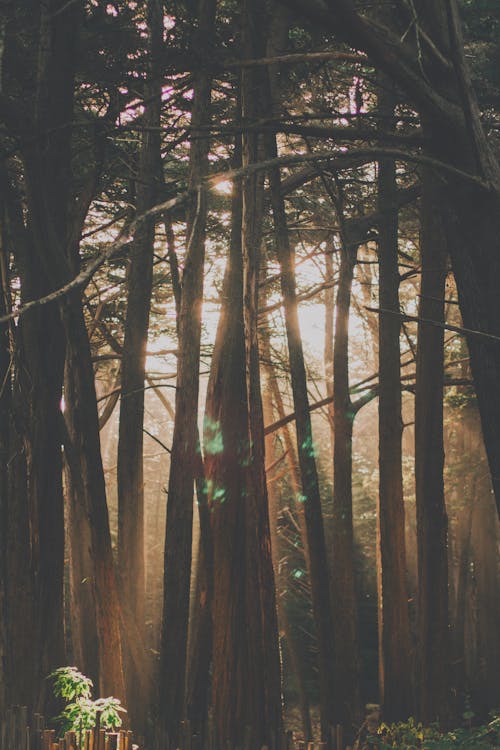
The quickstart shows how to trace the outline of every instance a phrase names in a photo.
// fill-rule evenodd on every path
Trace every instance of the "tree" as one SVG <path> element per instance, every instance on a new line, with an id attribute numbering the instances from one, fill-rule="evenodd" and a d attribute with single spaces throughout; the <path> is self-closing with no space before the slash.
<path id="1" fill-rule="evenodd" d="M 415 459 L 418 567 L 417 697 L 419 717 L 426 723 L 439 720 L 445 725 L 450 723 L 452 708 L 450 702 L 450 656 L 448 589 L 447 522 L 444 490 L 443 395 L 444 363 L 444 329 L 421 322 L 419 326 L 416 370 L 415 412 Z M 444 322 L 444 295 L 447 270 L 447 253 L 440 211 L 440 187 L 433 173 L 425 170 L 423 176 L 423 190 L 420 209 L 421 213 L 420 248 L 422 269 L 419 313 L 420 319 Z"/>
<path id="2" fill-rule="evenodd" d="M 297 448 L 301 482 L 301 497 L 296 499 L 302 504 L 306 530 L 313 612 L 318 644 L 318 664 L 320 683 L 321 732 L 323 740 L 328 741 L 331 730 L 335 724 L 334 670 L 333 643 L 334 622 L 332 616 L 327 559 L 320 494 L 310 413 L 306 373 L 298 313 L 294 264 L 294 253 L 289 239 L 286 214 L 279 169 L 275 168 L 270 172 L 270 195 L 273 214 L 275 245 L 281 271 L 280 278 L 284 305 L 286 331 L 294 406 Z M 267 155 L 271 160 L 277 156 L 276 136 L 270 136 L 267 140 Z"/>
<path id="3" fill-rule="evenodd" d="M 127 289 L 127 307 L 121 368 L 121 389 L 117 472 L 118 486 L 119 537 L 118 542 L 120 576 L 123 597 L 134 616 L 139 633 L 143 633 L 145 620 L 145 598 L 143 453 L 144 395 L 145 366 L 152 287 L 155 231 L 155 219 L 151 218 L 141 223 L 136 230 L 130 253 Z M 161 149 L 160 122 L 162 84 L 160 62 L 163 45 L 163 12 L 157 0 L 150 0 L 147 5 L 147 24 L 149 37 L 148 62 L 148 80 L 145 86 L 145 109 L 137 179 L 136 200 L 136 212 L 140 217 L 159 200 L 160 192 Z"/>
<path id="4" fill-rule="evenodd" d="M 452 268 L 457 282 L 461 311 L 471 356 L 471 367 L 477 391 L 482 424 L 498 510 L 500 511 L 500 397 L 496 385 L 500 371 L 500 351 L 495 339 L 500 333 L 497 290 L 500 270 L 496 243 L 499 235 L 500 171 L 492 148 L 484 131 L 465 56 L 457 3 L 453 0 L 445 5 L 428 4 L 425 0 L 414 4 L 415 16 L 411 17 L 401 3 L 396 3 L 390 26 L 372 22 L 356 10 L 351 0 L 334 0 L 326 6 L 319 2 L 305 4 L 300 0 L 285 0 L 288 5 L 366 53 L 372 63 L 394 80 L 423 117 L 426 154 L 435 159 L 436 167 L 447 186 L 443 218 L 450 244 Z M 424 34 L 432 42 L 422 46 L 420 42 Z M 404 33 L 410 27 L 411 33 Z"/>
<path id="5" fill-rule="evenodd" d="M 191 572 L 193 496 L 194 484 L 197 473 L 199 442 L 197 424 L 199 383 L 201 320 L 206 222 L 206 195 L 199 185 L 208 170 L 209 138 L 199 137 L 191 142 L 189 183 L 192 193 L 188 209 L 187 228 L 187 250 L 183 272 L 178 327 L 179 347 L 176 390 L 176 407 L 168 491 L 163 614 L 160 665 L 160 710 L 165 729 L 170 741 L 177 741 L 178 722 L 184 714 L 190 579 Z M 211 83 L 210 74 L 201 69 L 194 82 L 191 127 L 201 135 L 210 118 Z M 212 35 L 216 5 L 216 0 L 200 0 L 198 11 L 199 25 L 193 43 L 195 48 L 208 52 Z"/>
<path id="6" fill-rule="evenodd" d="M 402 452 L 402 435 L 403 429 L 401 395 L 399 293 L 398 244 L 398 211 L 396 203 L 396 166 L 394 160 L 386 159 L 378 163 L 378 210 L 381 217 L 378 224 L 379 286 L 379 305 L 381 309 L 379 324 L 379 474 L 378 543 L 379 655 L 380 696 L 384 714 L 387 720 L 401 720 L 412 714 L 412 687 L 413 683 L 408 598 L 406 583 L 405 531 L 403 495 Z M 382 80 L 378 94 L 379 115 L 384 123 L 392 119 L 395 105 L 393 93 L 387 87 L 387 81 Z"/>

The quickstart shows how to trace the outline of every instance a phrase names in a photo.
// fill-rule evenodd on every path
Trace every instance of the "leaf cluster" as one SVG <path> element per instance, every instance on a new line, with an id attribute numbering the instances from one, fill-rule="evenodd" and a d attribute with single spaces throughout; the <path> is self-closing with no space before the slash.
<path id="1" fill-rule="evenodd" d="M 371 736 L 368 741 L 368 746 L 373 749 L 386 750 L 392 749 L 403 750 L 488 750 L 492 747 L 500 747 L 500 712 L 492 712 L 491 721 L 477 727 L 461 727 L 448 732 L 442 732 L 436 724 L 425 726 L 417 721 L 412 717 L 406 722 L 401 722 L 389 725 L 381 723 L 376 736 Z"/>
<path id="2" fill-rule="evenodd" d="M 48 676 L 53 682 L 53 690 L 56 697 L 60 697 L 68 703 L 61 713 L 56 719 L 60 724 L 61 735 L 68 731 L 79 731 L 93 729 L 97 724 L 104 729 L 116 730 L 123 724 L 120 714 L 126 712 L 119 699 L 112 696 L 95 700 L 92 700 L 91 695 L 93 684 L 91 680 L 80 672 L 74 667 L 60 667 Z"/>

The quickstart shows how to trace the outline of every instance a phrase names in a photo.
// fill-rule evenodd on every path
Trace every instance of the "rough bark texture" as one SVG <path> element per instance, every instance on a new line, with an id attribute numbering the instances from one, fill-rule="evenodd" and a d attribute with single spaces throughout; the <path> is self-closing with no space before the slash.
<path id="1" fill-rule="evenodd" d="M 72 482 L 74 490 L 81 493 L 78 500 L 85 510 L 90 524 L 91 555 L 93 568 L 93 581 L 99 643 L 99 690 L 102 695 L 114 695 L 122 700 L 126 699 L 123 668 L 120 603 L 112 553 L 105 484 L 100 447 L 98 416 L 93 372 L 89 342 L 79 297 L 69 297 L 62 304 L 64 326 L 67 340 L 65 389 L 67 405 L 65 416 L 68 440 L 67 445 L 69 467 L 73 470 Z"/>
<path id="2" fill-rule="evenodd" d="M 477 597 L 477 624 L 474 644 L 470 644 L 468 650 L 475 651 L 476 658 L 469 671 L 471 690 L 471 700 L 473 709 L 482 720 L 486 720 L 492 705 L 498 705 L 500 689 L 498 683 L 498 673 L 500 658 L 499 637 L 500 616 L 498 571 L 499 555 L 498 551 L 499 525 L 496 517 L 494 504 L 488 482 L 480 481 L 480 491 L 473 516 L 471 541 L 474 558 L 473 575 Z"/>
<path id="3" fill-rule="evenodd" d="M 214 535 L 214 565 L 213 634 L 212 705 L 219 744 L 238 746 L 250 732 L 249 746 L 272 745 L 278 739 L 281 727 L 280 673 L 274 579 L 272 565 L 264 461 L 264 442 L 258 366 L 257 309 L 262 193 L 262 179 L 252 176 L 244 179 L 242 189 L 242 238 L 233 237 L 230 262 L 231 275 L 226 294 L 231 301 L 230 314 L 224 321 L 225 333 L 220 352 L 213 362 L 211 399 L 207 403 L 205 434 L 210 430 L 212 436 L 209 447 L 205 438 L 207 485 Z M 257 39 L 257 22 L 264 9 L 245 3 L 243 17 L 244 54 L 251 56 Z M 242 113 L 247 119 L 255 116 L 255 79 L 253 73 L 245 73 L 242 82 Z M 257 143 L 255 133 L 243 137 L 243 166 L 257 160 Z"/>
<path id="4" fill-rule="evenodd" d="M 176 741 L 179 721 L 183 718 L 185 710 L 185 682 L 191 565 L 191 554 L 194 481 L 197 469 L 198 434 L 197 427 L 201 323 L 205 245 L 206 209 L 206 193 L 198 188 L 188 207 L 187 234 L 187 249 L 183 275 L 178 328 L 179 343 L 175 416 L 168 491 L 163 616 L 161 645 L 159 709 L 163 725 L 170 741 Z M 192 132 L 207 125 L 210 118 L 211 78 L 207 73 L 201 71 L 195 76 L 191 122 Z M 216 4 L 216 0 L 200 0 L 198 11 L 198 32 L 192 44 L 199 54 L 203 50 L 207 53 L 211 42 Z M 189 186 L 196 189 L 207 170 L 209 141 L 206 137 L 196 137 L 191 141 Z"/>
<path id="5" fill-rule="evenodd" d="M 118 493 L 118 556 L 122 595 L 126 601 L 140 633 L 144 631 L 145 617 L 144 505 L 143 444 L 145 366 L 152 286 L 155 228 L 155 219 L 150 219 L 141 223 L 135 234 L 130 253 L 127 302 L 121 370 L 121 390 L 117 471 Z M 160 122 L 162 81 L 159 65 L 163 42 L 163 10 L 158 0 L 149 0 L 147 8 L 149 43 L 149 68 L 145 94 L 144 132 L 141 143 L 136 194 L 136 212 L 139 217 L 155 204 L 159 195 L 161 149 Z"/>
<path id="6" fill-rule="evenodd" d="M 31 658 L 34 639 L 34 584 L 31 565 L 30 528 L 27 486 L 27 470 L 23 439 L 26 429 L 26 391 L 23 380 L 26 370 L 23 365 L 22 340 L 18 330 L 12 325 L 10 329 L 16 354 L 12 361 L 11 383 L 6 382 L 12 394 L 4 393 L 3 408 L 9 408 L 7 423 L 2 422 L 3 429 L 8 429 L 8 442 L 3 445 L 9 451 L 6 457 L 7 481 L 6 493 L 2 495 L 2 533 L 4 537 L 4 584 L 6 628 L 5 637 L 9 647 L 5 654 L 5 693 L 7 705 L 29 705 L 32 699 L 31 693 L 34 677 L 35 661 Z M 4 183 L 5 209 L 4 237 L 16 251 L 16 259 L 20 263 L 25 256 L 26 234 L 20 205 Z M 2 288 L 2 301 L 6 302 Z"/>
<path id="7" fill-rule="evenodd" d="M 396 201 L 396 174 L 394 161 L 382 160 L 378 168 L 378 208 L 380 213 L 378 249 L 379 253 L 379 303 L 381 310 L 379 325 L 379 480 L 378 535 L 379 662 L 380 697 L 384 718 L 389 721 L 406 720 L 412 713 L 412 667 L 406 574 L 402 463 L 402 434 L 403 428 L 401 406 L 398 244 L 398 215 Z M 392 92 L 379 88 L 379 112 L 382 117 L 390 119 L 393 115 L 394 99 Z"/>
<path id="8" fill-rule="evenodd" d="M 45 707 L 47 682 L 45 678 L 51 670 L 64 662 L 63 619 L 63 582 L 64 540 L 60 414 L 64 360 L 64 335 L 57 305 L 51 305 L 28 313 L 20 324 L 24 363 L 21 383 L 22 397 L 29 406 L 24 413 L 24 437 L 27 465 L 30 541 L 30 557 L 33 579 L 35 633 L 30 656 L 34 664 L 33 681 L 24 691 L 33 693 L 25 702 L 30 706 Z M 64 261 L 65 243 L 68 237 L 68 214 L 71 178 L 71 123 L 73 111 L 75 44 L 80 8 L 74 5 L 69 7 L 59 0 L 54 0 L 44 5 L 39 18 L 37 87 L 33 121 L 36 138 L 24 144 L 23 156 L 27 202 L 27 227 L 23 249 L 15 248 L 20 253 L 22 300 L 35 299 L 53 289 L 66 278 L 68 267 Z"/>
<path id="9" fill-rule="evenodd" d="M 71 447 L 68 440 L 64 440 L 65 460 L 65 476 L 66 534 L 69 569 L 69 612 L 71 631 L 72 661 L 82 673 L 90 677 L 95 685 L 99 685 L 99 652 L 95 596 L 93 582 L 93 568 L 91 552 L 91 532 L 88 516 L 82 500 L 84 495 L 81 485 L 78 465 L 71 453 Z M 75 476 L 76 482 L 72 481 Z"/>
<path id="10" fill-rule="evenodd" d="M 451 687 L 448 598 L 447 517 L 444 494 L 443 394 L 444 329 L 420 323 L 418 330 L 415 405 L 415 461 L 418 563 L 417 703 L 419 717 L 426 724 L 438 720 L 446 726 L 451 721 Z M 425 171 L 423 175 L 423 187 L 420 211 L 420 252 L 422 272 L 421 279 L 419 317 L 444 323 L 444 300 L 447 253 L 442 220 L 440 190 L 432 173 Z"/>

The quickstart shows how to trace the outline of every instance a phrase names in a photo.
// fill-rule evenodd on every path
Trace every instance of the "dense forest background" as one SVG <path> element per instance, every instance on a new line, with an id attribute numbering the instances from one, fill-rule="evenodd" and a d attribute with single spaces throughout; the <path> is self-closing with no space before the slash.
<path id="1" fill-rule="evenodd" d="M 47 674 L 70 663 L 91 677 L 99 693 L 121 698 L 135 730 L 176 748 L 182 719 L 203 735 L 211 721 L 222 747 L 242 745 L 250 732 L 256 745 L 274 746 L 284 724 L 328 741 L 338 723 L 350 742 L 365 717 L 365 703 L 379 704 L 385 720 L 437 721 L 445 728 L 500 707 L 500 247 L 500 176 L 497 162 L 500 121 L 500 8 L 497 1 L 205 0 L 2 0 L 0 29 L 0 715 L 13 704 L 48 713 L 54 710 Z"/>

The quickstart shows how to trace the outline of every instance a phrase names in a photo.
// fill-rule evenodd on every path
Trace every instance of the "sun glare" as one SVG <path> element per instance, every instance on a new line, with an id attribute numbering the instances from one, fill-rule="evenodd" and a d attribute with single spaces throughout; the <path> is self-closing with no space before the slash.
<path id="1" fill-rule="evenodd" d="M 223 180 L 215 184 L 214 188 L 219 194 L 228 196 L 231 195 L 233 186 L 231 180 Z"/>

